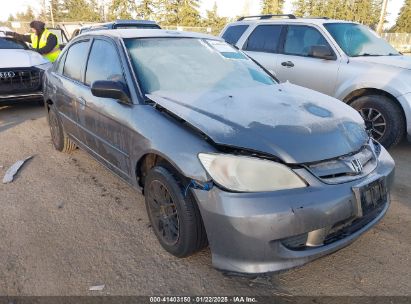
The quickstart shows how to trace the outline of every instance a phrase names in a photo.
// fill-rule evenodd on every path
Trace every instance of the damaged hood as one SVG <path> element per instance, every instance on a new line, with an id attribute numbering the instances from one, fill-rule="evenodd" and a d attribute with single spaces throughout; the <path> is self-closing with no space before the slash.
<path id="1" fill-rule="evenodd" d="M 358 150 L 365 144 L 368 139 L 361 116 L 353 109 L 337 99 L 288 83 L 270 86 L 265 86 L 224 91 L 204 91 L 195 93 L 158 91 L 147 95 L 147 97 L 205 134 L 217 144 L 246 149 L 271 155 L 279 158 L 288 163 L 307 163 L 341 156 Z"/>

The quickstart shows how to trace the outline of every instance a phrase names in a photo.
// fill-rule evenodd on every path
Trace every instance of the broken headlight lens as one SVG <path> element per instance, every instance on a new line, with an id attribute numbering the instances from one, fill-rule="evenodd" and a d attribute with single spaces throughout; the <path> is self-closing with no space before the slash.
<path id="1" fill-rule="evenodd" d="M 199 158 L 202 164 L 211 177 L 216 183 L 225 188 L 233 191 L 246 192 L 261 192 L 300 188 L 307 187 L 306 183 L 295 173 L 289 168 L 282 164 L 267 160 L 251 157 L 222 154 L 214 154 L 200 153 Z"/>

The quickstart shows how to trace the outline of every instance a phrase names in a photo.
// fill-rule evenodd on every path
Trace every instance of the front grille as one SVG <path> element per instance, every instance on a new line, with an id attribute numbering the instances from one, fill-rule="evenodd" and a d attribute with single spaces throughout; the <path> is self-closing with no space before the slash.
<path id="1" fill-rule="evenodd" d="M 42 74 L 41 70 L 34 68 L 10 68 L 4 69 L 0 69 L 1 76 L 0 78 L 0 94 L 9 94 L 28 93 L 38 91 L 41 89 L 41 82 Z"/>
<path id="2" fill-rule="evenodd" d="M 282 240 L 282 244 L 286 247 L 293 250 L 298 250 L 305 249 L 307 241 L 308 233 L 303 233 L 305 234 L 302 234 L 290 237 Z"/>
<path id="3" fill-rule="evenodd" d="M 372 221 L 382 212 L 386 205 L 387 204 L 381 204 L 376 207 L 363 216 L 359 218 L 354 218 L 352 217 L 346 220 L 340 222 L 331 227 L 325 236 L 323 242 L 321 246 L 328 245 L 332 243 L 345 238 L 351 235 L 364 227 Z M 309 250 L 314 247 L 307 245 L 308 237 L 311 232 L 294 236 L 281 240 L 281 243 L 287 248 L 291 250 L 300 251 Z"/>
<path id="4" fill-rule="evenodd" d="M 339 224 L 334 225 L 324 240 L 324 245 L 326 245 L 342 239 L 354 233 L 362 228 L 368 224 L 373 220 L 381 213 L 385 206 L 385 204 L 382 204 L 370 211 L 365 215 L 351 222 L 347 222 Z"/>
<path id="5" fill-rule="evenodd" d="M 366 145 L 359 151 L 351 155 L 344 156 L 334 159 L 311 164 L 305 166 L 309 171 L 325 183 L 334 184 L 342 183 L 352 181 L 366 176 L 374 170 L 377 166 L 377 155 L 374 144 L 370 142 L 370 144 Z M 353 165 L 353 161 L 359 162 L 362 170 L 356 171 Z"/>

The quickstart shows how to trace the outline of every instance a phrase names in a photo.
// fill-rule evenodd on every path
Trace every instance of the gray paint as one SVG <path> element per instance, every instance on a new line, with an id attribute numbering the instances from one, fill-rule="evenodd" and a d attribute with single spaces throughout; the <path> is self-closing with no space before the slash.
<path id="1" fill-rule="evenodd" d="M 194 190 L 206 228 L 212 254 L 214 267 L 234 272 L 255 273 L 261 273 L 281 270 L 302 265 L 314 259 L 335 251 L 349 244 L 361 234 L 368 230 L 382 218 L 387 210 L 389 202 L 377 217 L 364 228 L 349 236 L 332 244 L 300 251 L 291 250 L 282 245 L 280 239 L 324 228 L 328 229 L 336 223 L 357 216 L 356 200 L 351 187 L 366 184 L 381 177 L 386 177 L 389 188 L 393 182 L 394 173 L 393 168 L 394 162 L 385 149 L 380 155 L 378 168 L 366 178 L 354 182 L 336 185 L 324 185 L 307 172 L 301 171 L 297 172 L 310 184 L 310 189 L 287 190 L 268 193 L 228 193 L 214 187 L 212 191 Z"/>
<path id="2" fill-rule="evenodd" d="M 282 84 L 276 86 L 258 87 L 258 95 L 253 88 L 239 89 L 235 90 L 199 92 L 195 94 L 172 93 L 160 91 L 147 96 L 157 103 L 185 120 L 206 134 L 216 143 L 229 146 L 249 149 L 275 156 L 287 163 L 302 163 L 318 161 L 333 158 L 359 150 L 367 141 L 368 137 L 364 129 L 363 120 L 355 110 L 343 103 L 327 96 L 290 84 Z M 319 151 L 317 146 L 327 146 Z"/>
<path id="3" fill-rule="evenodd" d="M 284 162 L 297 163 L 328 158 L 354 152 L 367 143 L 362 135 L 363 126 L 362 121 L 357 113 L 342 103 L 320 94 L 288 84 L 276 86 L 272 89 L 255 92 L 250 90 L 232 92 L 232 97 L 222 96 L 214 92 L 204 92 L 205 96 L 172 96 L 162 91 L 150 96 L 158 105 L 146 104 L 141 96 L 121 40 L 122 35 L 128 37 L 141 35 L 170 36 L 205 37 L 197 34 L 144 30 L 126 30 L 122 31 L 101 31 L 74 39 L 71 43 L 83 39 L 98 37 L 111 40 L 117 45 L 124 70 L 124 76 L 131 93 L 131 101 L 127 103 L 107 98 L 98 98 L 91 95 L 89 87 L 69 79 L 55 72 L 55 68 L 46 72 L 44 91 L 45 101 L 52 101 L 57 109 L 65 130 L 74 141 L 104 165 L 135 188 L 140 190 L 135 172 L 137 163 L 147 153 L 154 153 L 166 159 L 185 177 L 202 182 L 211 180 L 198 159 L 199 152 L 219 152 L 220 147 L 212 142 L 254 150 L 278 157 Z M 280 244 L 280 239 L 315 230 L 326 229 L 339 221 L 355 216 L 357 205 L 351 187 L 369 183 L 379 177 L 386 177 L 389 187 L 392 183 L 394 162 L 382 146 L 377 168 L 370 174 L 354 182 L 331 185 L 324 184 L 301 166 L 294 169 L 310 186 L 302 189 L 260 193 L 231 193 L 214 186 L 210 191 L 192 190 L 197 200 L 207 233 L 215 268 L 227 270 L 254 273 L 280 270 L 296 266 L 345 246 L 377 222 L 384 214 L 389 204 L 368 226 L 340 241 L 301 252 L 289 250 Z"/>

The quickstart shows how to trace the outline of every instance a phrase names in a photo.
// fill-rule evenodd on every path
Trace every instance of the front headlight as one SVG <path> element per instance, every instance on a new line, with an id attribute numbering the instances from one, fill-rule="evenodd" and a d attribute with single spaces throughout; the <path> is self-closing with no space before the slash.
<path id="1" fill-rule="evenodd" d="M 211 177 L 216 183 L 225 188 L 233 191 L 248 192 L 260 192 L 281 190 L 298 188 L 302 188 L 307 186 L 305 182 L 288 167 L 279 163 L 273 161 L 243 156 L 239 156 L 223 154 L 212 154 L 200 153 L 199 158 L 202 164 Z"/>

